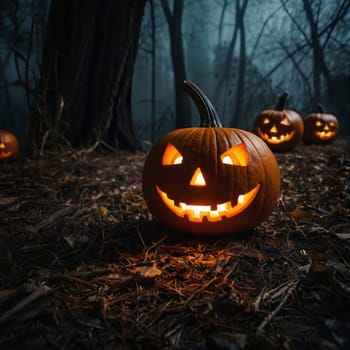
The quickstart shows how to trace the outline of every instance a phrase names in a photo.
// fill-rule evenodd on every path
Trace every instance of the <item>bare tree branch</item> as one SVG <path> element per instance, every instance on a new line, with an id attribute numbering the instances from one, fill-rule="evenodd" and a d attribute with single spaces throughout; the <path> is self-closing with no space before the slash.
<path id="1" fill-rule="evenodd" d="M 336 26 L 344 17 L 347 13 L 349 9 L 350 5 L 350 1 L 348 0 L 344 0 L 340 7 L 339 8 L 337 13 L 331 21 L 325 28 L 325 32 L 327 32 L 327 35 L 322 45 L 322 49 L 324 49 L 327 45 L 330 38 Z"/>
<path id="2" fill-rule="evenodd" d="M 287 6 L 286 7 L 286 2 L 283 0 L 281 0 L 281 4 L 282 4 L 284 10 L 288 16 L 295 25 L 299 31 L 303 36 L 306 42 L 310 45 L 311 45 L 311 41 L 310 41 L 308 36 L 303 29 L 299 24 L 296 19 L 290 12 Z"/>
<path id="3" fill-rule="evenodd" d="M 306 87 L 310 98 L 312 98 L 312 90 L 309 81 L 309 79 L 305 74 L 301 68 L 300 63 L 303 60 L 301 59 L 298 63 L 294 56 L 290 53 L 287 45 L 281 40 L 279 43 L 281 47 L 286 53 L 287 57 L 291 60 L 295 68 L 299 74 L 303 81 Z"/>
<path id="4" fill-rule="evenodd" d="M 252 52 L 250 58 L 252 60 L 254 59 L 257 48 L 259 44 L 264 31 L 270 19 L 278 12 L 279 12 L 282 7 L 282 5 L 279 7 L 268 16 L 265 20 L 260 30 L 259 34 L 255 43 L 253 47 Z"/>

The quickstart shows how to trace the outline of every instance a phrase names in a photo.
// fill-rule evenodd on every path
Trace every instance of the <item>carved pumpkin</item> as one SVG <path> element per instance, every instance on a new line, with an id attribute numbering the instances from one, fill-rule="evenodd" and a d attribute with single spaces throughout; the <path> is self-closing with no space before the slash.
<path id="1" fill-rule="evenodd" d="M 275 108 L 275 109 L 264 110 L 259 113 L 255 120 L 253 128 L 255 133 L 264 140 L 273 152 L 282 152 L 291 151 L 300 141 L 303 135 L 303 121 L 299 114 L 292 110 L 284 109 L 285 103 L 288 97 L 288 93 L 284 93 L 280 98 Z"/>
<path id="2" fill-rule="evenodd" d="M 334 115 L 326 113 L 322 105 L 318 105 L 319 113 L 311 113 L 307 115 L 304 119 L 304 131 L 303 140 L 305 144 L 327 144 L 334 140 L 338 133 L 339 128 L 339 124 L 338 120 Z"/>
<path id="3" fill-rule="evenodd" d="M 9 132 L 4 130 L 0 130 L 0 159 L 5 159 L 10 158 L 17 155 L 19 150 L 19 143 L 16 137 L 16 136 Z"/>
<path id="4" fill-rule="evenodd" d="M 200 113 L 201 122 L 199 127 L 183 128 L 169 132 L 154 144 L 144 163 L 142 182 L 144 198 L 150 210 L 160 221 L 177 230 L 200 235 L 218 235 L 250 230 L 262 222 L 275 208 L 280 190 L 280 172 L 275 156 L 261 139 L 252 133 L 238 129 L 222 127 L 214 108 L 202 91 L 193 83 L 185 80 L 184 88 L 193 99 Z"/>

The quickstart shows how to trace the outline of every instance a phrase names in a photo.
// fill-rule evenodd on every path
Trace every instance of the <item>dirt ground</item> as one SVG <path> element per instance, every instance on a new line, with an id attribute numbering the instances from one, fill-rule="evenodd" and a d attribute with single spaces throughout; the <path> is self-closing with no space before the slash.
<path id="1" fill-rule="evenodd" d="M 40 158 L 21 158 L 0 163 L 0 349 L 193 349 L 350 349 L 350 143 L 339 141 L 327 146 L 298 146 L 292 153 L 276 154 L 281 171 L 281 196 L 273 215 L 251 232 L 234 236 L 203 238 L 176 233 L 152 218 L 143 200 L 140 182 L 145 153 L 110 152 L 88 153 L 83 150 L 48 154 Z"/>

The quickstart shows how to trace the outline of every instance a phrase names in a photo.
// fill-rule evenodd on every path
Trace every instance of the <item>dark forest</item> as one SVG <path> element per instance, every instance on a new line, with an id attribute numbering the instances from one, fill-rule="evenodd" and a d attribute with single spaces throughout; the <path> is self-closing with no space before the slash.
<path id="1" fill-rule="evenodd" d="M 255 0 L 233 1 L 175 1 L 173 7 L 165 1 L 130 2 L 129 6 L 117 5 L 112 8 L 102 5 L 82 6 L 80 2 L 52 4 L 50 15 L 50 1 L 1 1 L 1 64 L 0 127 L 18 134 L 22 144 L 41 146 L 44 136 L 47 143 L 66 142 L 73 146 L 86 146 L 102 139 L 113 146 L 132 149 L 146 142 L 153 142 L 164 133 L 177 127 L 197 125 L 198 119 L 181 88 L 181 82 L 186 78 L 200 86 L 212 100 L 224 125 L 252 130 L 254 118 L 261 110 L 274 107 L 281 93 L 288 91 L 290 96 L 287 107 L 296 110 L 302 116 L 315 111 L 320 102 L 328 112 L 337 116 L 341 126 L 339 134 L 341 138 L 349 138 L 350 69 L 349 64 L 349 5 L 347 1 L 273 1 L 268 4 Z"/>
<path id="2" fill-rule="evenodd" d="M 0 0 L 0 349 L 180 349 L 187 350 L 268 349 L 310 349 L 325 350 L 350 349 L 350 0 Z"/>

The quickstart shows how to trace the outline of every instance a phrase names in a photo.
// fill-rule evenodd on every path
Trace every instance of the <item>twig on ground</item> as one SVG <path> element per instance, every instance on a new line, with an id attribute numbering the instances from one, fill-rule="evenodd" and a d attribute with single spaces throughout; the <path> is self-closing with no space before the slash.
<path id="1" fill-rule="evenodd" d="M 39 298 L 51 292 L 52 290 L 53 289 L 48 286 L 44 285 L 41 285 L 30 293 L 27 297 L 23 299 L 11 309 L 3 313 L 0 317 L 0 324 L 7 320 L 15 314 L 22 310 L 24 308 L 35 301 Z"/>
<path id="2" fill-rule="evenodd" d="M 263 333 L 265 328 L 267 325 L 272 319 L 281 309 L 283 306 L 287 301 L 291 294 L 293 293 L 297 286 L 299 281 L 298 280 L 296 281 L 292 281 L 288 287 L 288 288 L 284 296 L 281 301 L 276 308 L 267 315 L 263 321 L 257 328 L 256 335 L 259 336 Z"/>

